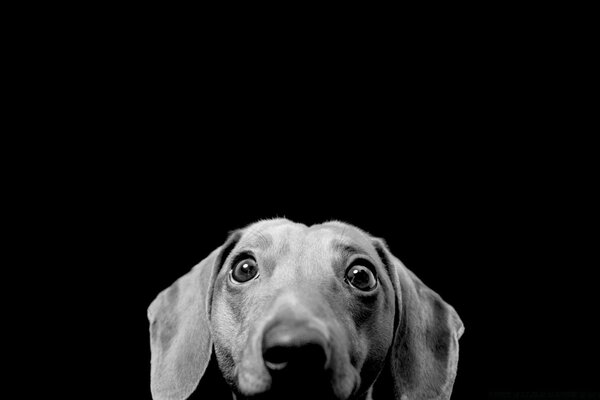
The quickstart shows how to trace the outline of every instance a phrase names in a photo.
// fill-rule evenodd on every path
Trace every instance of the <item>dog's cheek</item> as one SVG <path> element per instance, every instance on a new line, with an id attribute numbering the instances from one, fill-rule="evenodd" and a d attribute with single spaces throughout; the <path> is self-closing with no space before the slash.
<path id="1" fill-rule="evenodd" d="M 235 384 L 235 376 L 236 366 L 235 357 L 231 350 L 236 348 L 233 341 L 237 334 L 233 318 L 227 306 L 218 301 L 213 304 L 212 322 L 211 327 L 212 332 L 214 349 L 218 364 L 224 378 L 230 386 Z"/>
<path id="2" fill-rule="evenodd" d="M 248 318 L 250 305 L 247 298 L 246 287 L 229 285 L 225 278 L 215 285 L 211 315 L 211 329 L 218 363 L 224 377 L 230 386 L 237 388 L 239 376 L 239 367 L 242 363 L 246 346 L 245 340 L 248 336 L 248 321 L 253 319 Z"/>
<path id="3" fill-rule="evenodd" d="M 354 315 L 362 352 L 364 356 L 360 371 L 361 379 L 361 386 L 362 390 L 367 390 L 374 382 L 383 367 L 388 351 L 392 344 L 394 329 L 394 311 L 393 304 L 390 304 L 386 297 L 380 294 L 376 297 L 370 299 L 368 303 L 362 302 L 356 305 Z"/>
<path id="4" fill-rule="evenodd" d="M 227 350 L 228 348 L 217 341 L 214 341 L 214 348 L 217 361 L 219 368 L 223 377 L 229 386 L 233 387 L 236 385 L 235 374 L 235 363 L 232 354 Z"/>

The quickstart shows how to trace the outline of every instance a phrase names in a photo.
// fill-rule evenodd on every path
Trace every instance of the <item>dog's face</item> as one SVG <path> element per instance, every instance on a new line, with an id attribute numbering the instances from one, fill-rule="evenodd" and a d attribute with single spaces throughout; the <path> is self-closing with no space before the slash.
<path id="1" fill-rule="evenodd" d="M 246 229 L 224 259 L 215 279 L 212 297 L 210 324 L 215 353 L 223 376 L 238 397 L 288 398 L 293 395 L 308 398 L 312 393 L 319 398 L 344 399 L 364 395 L 380 373 L 394 337 L 394 320 L 396 309 L 396 296 L 390 273 L 369 236 L 349 225 L 334 222 L 308 227 L 286 221 L 276 220 L 260 222 Z"/>
<path id="2" fill-rule="evenodd" d="M 393 256 L 383 241 L 347 224 L 332 222 L 309 227 L 283 219 L 259 222 L 232 234 L 226 242 L 155 298 L 148 310 L 151 344 L 151 389 L 154 400 L 185 400 L 196 394 L 202 398 L 215 398 L 210 389 L 219 390 L 223 398 L 231 398 L 231 391 L 239 399 L 339 399 L 343 400 L 422 399 L 446 400 L 450 398 L 458 364 L 458 340 L 465 329 L 455 310 Z"/>

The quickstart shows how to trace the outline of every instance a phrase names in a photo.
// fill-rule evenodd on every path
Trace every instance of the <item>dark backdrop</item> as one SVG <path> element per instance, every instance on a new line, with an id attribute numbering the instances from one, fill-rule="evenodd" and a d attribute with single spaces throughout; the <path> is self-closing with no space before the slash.
<path id="1" fill-rule="evenodd" d="M 263 218 L 282 216 L 308 225 L 339 218 L 386 240 L 394 254 L 457 310 L 466 327 L 462 340 L 454 398 L 484 398 L 490 392 L 599 390 L 595 362 L 598 358 L 596 267 L 597 147 L 580 135 L 590 131 L 583 115 L 592 108 L 584 96 L 586 55 L 594 54 L 577 40 L 565 41 L 562 31 L 540 30 L 526 23 L 510 38 L 504 20 L 484 34 L 487 19 L 475 18 L 476 26 L 467 27 L 449 17 L 452 27 L 431 31 L 438 22 L 379 33 L 376 40 L 345 39 L 346 49 L 333 42 L 316 51 L 299 36 L 280 46 L 269 32 L 262 47 L 235 37 L 223 46 L 212 39 L 222 33 L 197 33 L 197 21 L 183 26 L 176 17 L 172 29 L 148 19 L 150 27 L 136 28 L 130 19 L 107 45 L 104 29 L 77 48 L 84 49 L 66 73 L 73 86 L 65 89 L 60 79 L 43 79 L 49 103 L 58 104 L 53 93 L 65 93 L 66 101 L 34 117 L 48 126 L 77 133 L 76 138 L 47 138 L 60 152 L 50 151 L 42 139 L 39 152 L 50 161 L 35 168 L 33 176 L 43 178 L 42 186 L 23 179 L 22 186 L 36 188 L 27 212 L 50 216 L 42 231 L 20 224 L 47 242 L 59 268 L 46 268 L 47 254 L 41 253 L 35 264 L 67 285 L 64 290 L 53 290 L 60 313 L 74 324 L 70 331 L 54 328 L 83 359 L 72 366 L 87 391 L 106 390 L 116 399 L 126 390 L 132 398 L 149 398 L 150 351 L 146 309 L 156 295 L 222 243 L 229 231 Z M 88 373 L 88 363 L 98 364 L 98 372 Z M 60 267 L 69 259 L 73 259 L 73 268 Z M 90 325 L 79 322 L 89 316 Z"/>
<path id="2" fill-rule="evenodd" d="M 232 170 L 215 181 L 205 165 L 196 174 L 182 176 L 172 169 L 167 175 L 149 174 L 135 181 L 123 180 L 98 209 L 97 221 L 107 235 L 102 241 L 108 257 L 103 263 L 103 273 L 113 284 L 107 293 L 119 316 L 119 340 L 124 346 L 117 370 L 124 369 L 122 385 L 132 385 L 149 396 L 149 341 L 146 309 L 157 294 L 190 269 L 224 241 L 230 231 L 263 218 L 284 217 L 310 225 L 335 218 L 355 225 L 385 239 L 393 252 L 428 285 L 456 308 L 467 329 L 460 341 L 460 362 L 455 387 L 456 398 L 476 394 L 482 398 L 489 392 L 598 390 L 595 371 L 587 366 L 599 355 L 595 344 L 597 332 L 592 311 L 596 296 L 591 272 L 594 260 L 589 251 L 594 242 L 584 229 L 589 215 L 586 184 L 572 174 L 566 179 L 551 164 L 528 169 L 529 155 L 510 161 L 514 169 L 474 163 L 464 167 L 443 163 L 408 174 L 402 167 L 364 168 L 362 161 L 357 167 L 324 164 L 300 171 L 273 164 L 247 165 L 253 158 L 242 155 L 238 159 L 245 167 Z M 424 155 L 423 164 L 433 159 Z"/>

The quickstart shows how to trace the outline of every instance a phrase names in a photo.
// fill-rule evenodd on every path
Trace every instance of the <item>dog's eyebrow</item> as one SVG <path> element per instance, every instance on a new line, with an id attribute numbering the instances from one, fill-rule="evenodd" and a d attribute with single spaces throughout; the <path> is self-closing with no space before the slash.
<path id="1" fill-rule="evenodd" d="M 334 240 L 331 245 L 332 248 L 340 252 L 345 259 L 355 254 L 361 254 L 369 257 L 369 253 L 363 249 L 355 245 Z"/>
<path id="2" fill-rule="evenodd" d="M 246 246 L 258 248 L 262 250 L 265 250 L 272 246 L 273 242 L 271 235 L 262 233 L 258 231 L 252 231 L 248 233 L 249 237 L 243 241 Z"/>

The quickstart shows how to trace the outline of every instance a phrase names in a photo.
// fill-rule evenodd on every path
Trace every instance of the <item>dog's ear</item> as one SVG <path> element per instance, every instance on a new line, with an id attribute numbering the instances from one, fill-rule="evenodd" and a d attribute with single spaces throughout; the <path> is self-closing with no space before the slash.
<path id="1" fill-rule="evenodd" d="M 223 262 L 240 237 L 242 232 L 236 231 L 228 239 L 225 244 L 216 249 L 188 273 L 180 278 L 168 288 L 160 293 L 148 308 L 148 317 L 150 324 L 151 370 L 151 392 L 154 400 L 185 400 L 193 393 L 205 372 L 211 359 L 212 345 L 209 322 L 213 286 L 215 278 Z"/>
<path id="2" fill-rule="evenodd" d="M 396 300 L 395 335 L 385 366 L 373 388 L 373 399 L 426 399 L 445 400 L 450 398 L 457 369 L 459 347 L 458 340 L 464 332 L 463 323 L 454 309 L 403 265 L 397 258 L 393 256 L 381 239 L 374 239 L 374 245 L 388 270 L 395 290 Z"/>

